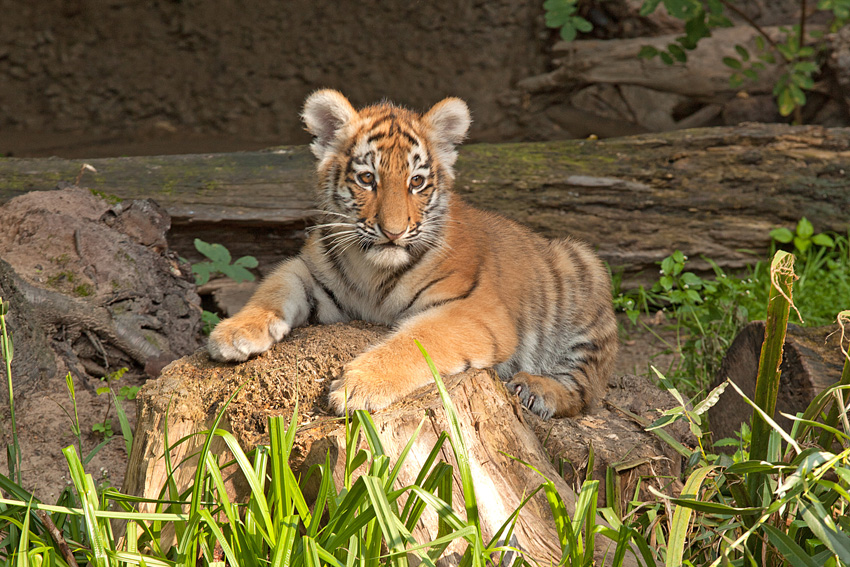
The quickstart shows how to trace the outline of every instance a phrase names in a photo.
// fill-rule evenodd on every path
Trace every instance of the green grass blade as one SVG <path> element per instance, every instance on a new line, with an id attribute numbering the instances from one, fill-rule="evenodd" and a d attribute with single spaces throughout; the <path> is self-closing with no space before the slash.
<path id="1" fill-rule="evenodd" d="M 207 525 L 221 548 L 230 565 L 241 565 L 241 563 L 221 530 L 219 523 L 214 519 L 208 510 L 204 509 L 199 512 L 201 520 Z M 213 560 L 209 556 L 208 561 Z"/>
<path id="2" fill-rule="evenodd" d="M 771 543 L 791 565 L 802 567 L 819 567 L 799 545 L 790 537 L 784 532 L 769 524 L 765 524 L 761 527 L 766 532 Z"/>
<path id="3" fill-rule="evenodd" d="M 198 464 L 194 480 L 189 507 L 189 522 L 178 545 L 178 552 L 185 567 L 195 567 L 198 540 L 196 536 L 195 529 L 199 522 L 199 513 L 202 502 L 201 493 L 205 484 L 204 479 L 206 472 L 206 455 L 209 451 L 214 435 L 230 404 L 247 382 L 245 382 L 235 389 L 231 395 L 222 406 L 207 434 L 198 458 Z"/>
<path id="4" fill-rule="evenodd" d="M 133 435 L 132 428 L 125 412 L 120 402 L 114 393 L 110 388 L 110 394 L 114 404 L 118 417 L 123 439 L 125 440 L 126 455 L 130 455 L 133 442 Z"/>
<path id="5" fill-rule="evenodd" d="M 261 519 L 263 520 L 262 527 L 264 532 L 268 537 L 270 546 L 274 546 L 276 539 L 276 535 L 269 506 L 265 496 L 264 487 L 264 479 L 259 476 L 250 462 L 234 436 L 229 432 L 222 430 L 217 430 L 214 432 L 224 440 L 238 464 L 243 475 L 247 481 L 251 490 L 251 498 L 256 504 L 259 510 Z"/>
<path id="6" fill-rule="evenodd" d="M 839 410 L 838 399 L 833 399 L 832 405 L 829 413 L 824 423 L 828 427 L 835 429 L 838 422 Z M 838 385 L 843 386 L 850 384 L 850 356 L 846 356 L 841 376 Z M 833 439 L 831 430 L 826 429 L 822 432 L 818 444 L 828 451 L 831 447 Z M 843 311 L 838 314 L 837 319 L 841 328 L 841 340 L 843 340 L 845 332 L 843 325 L 845 321 L 850 321 L 850 311 Z M 844 389 L 842 393 L 844 405 L 846 406 L 850 394 L 850 390 Z"/>
<path id="7" fill-rule="evenodd" d="M 391 490 L 406 459 L 420 433 L 423 426 L 428 416 L 424 416 L 414 432 L 397 458 L 387 480 L 386 490 Z"/>
<path id="8" fill-rule="evenodd" d="M 279 526 L 279 536 L 277 545 L 274 549 L 274 553 L 270 567 L 288 567 L 291 562 L 293 548 L 298 529 L 298 515 L 289 515 L 281 519 Z"/>
<path id="9" fill-rule="evenodd" d="M 677 505 L 674 511 L 668 543 L 666 567 L 677 567 L 683 564 L 684 549 L 693 509 L 682 505 Z M 682 491 L 683 496 L 688 495 L 698 500 L 700 489 L 706 476 L 716 467 L 712 465 L 698 468 L 689 477 Z"/>
<path id="10" fill-rule="evenodd" d="M 810 502 L 800 501 L 800 507 L 807 526 L 821 542 L 835 554 L 846 565 L 850 565 L 850 537 L 838 529 L 834 522 L 831 514 L 825 510 L 819 502 L 815 501 Z"/>
<path id="11" fill-rule="evenodd" d="M 16 567 L 29 567 L 29 553 L 30 517 L 30 512 L 31 508 L 29 505 L 24 516 L 24 520 L 20 528 L 21 530 L 21 535 L 18 548 L 17 550 Z"/>
<path id="12" fill-rule="evenodd" d="M 363 477 L 371 504 L 375 511 L 375 515 L 385 539 L 389 551 L 391 555 L 390 563 L 397 567 L 407 567 L 408 562 L 405 553 L 405 546 L 407 539 L 396 522 L 391 505 L 387 499 L 383 489 L 384 485 L 380 478 L 367 475 Z"/>
<path id="13" fill-rule="evenodd" d="M 68 463 L 72 482 L 76 488 L 85 520 L 86 532 L 93 557 L 93 564 L 97 567 L 109 567 L 108 558 L 105 551 L 106 548 L 95 512 L 97 508 L 98 500 L 96 490 L 90 476 L 86 474 L 74 447 L 68 446 L 62 450 Z"/>
<path id="14" fill-rule="evenodd" d="M 417 346 L 425 359 L 433 376 L 450 424 L 450 436 L 461 479 L 467 515 L 469 522 L 475 525 L 480 535 L 480 526 L 477 503 L 474 488 L 474 484 L 470 467 L 467 447 L 461 432 L 459 419 L 453 403 L 435 365 L 421 344 L 416 340 Z"/>

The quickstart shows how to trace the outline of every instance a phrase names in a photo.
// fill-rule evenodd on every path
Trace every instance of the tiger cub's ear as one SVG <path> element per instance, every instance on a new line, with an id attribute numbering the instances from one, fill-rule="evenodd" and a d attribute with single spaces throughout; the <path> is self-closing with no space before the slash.
<path id="1" fill-rule="evenodd" d="M 350 103 L 347 98 L 337 91 L 329 89 L 323 89 L 315 92 L 309 96 L 305 102 L 302 118 L 308 130 L 315 138 L 311 145 L 311 149 L 316 157 L 321 160 L 332 147 L 339 131 L 347 124 L 357 117 L 358 113 Z"/>
<path id="2" fill-rule="evenodd" d="M 430 130 L 429 137 L 436 146 L 441 163 L 449 169 L 455 163 L 457 154 L 454 146 L 462 142 L 465 138 L 471 122 L 470 112 L 465 102 L 459 98 L 449 97 L 437 103 L 423 116 L 423 120 Z"/>

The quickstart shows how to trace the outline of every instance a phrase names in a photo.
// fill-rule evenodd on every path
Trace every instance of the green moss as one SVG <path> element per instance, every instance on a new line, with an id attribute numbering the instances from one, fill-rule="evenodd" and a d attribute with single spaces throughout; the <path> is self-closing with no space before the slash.
<path id="1" fill-rule="evenodd" d="M 111 194 L 106 193 L 102 191 L 93 189 L 89 189 L 90 193 L 95 196 L 103 199 L 111 205 L 114 205 L 122 202 L 124 200 L 119 197 Z"/>
<path id="2" fill-rule="evenodd" d="M 94 290 L 91 285 L 86 283 L 82 283 L 74 287 L 73 292 L 75 296 L 82 297 L 88 297 L 94 295 Z"/>
<path id="3" fill-rule="evenodd" d="M 47 281 L 47 284 L 52 287 L 57 287 L 64 282 L 73 283 L 76 281 L 77 277 L 75 273 L 68 270 L 64 270 L 54 276 L 50 276 Z"/>

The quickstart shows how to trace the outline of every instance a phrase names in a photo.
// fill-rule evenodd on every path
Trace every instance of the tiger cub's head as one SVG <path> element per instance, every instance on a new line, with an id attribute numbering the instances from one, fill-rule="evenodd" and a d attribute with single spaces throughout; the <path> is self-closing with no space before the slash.
<path id="1" fill-rule="evenodd" d="M 342 94 L 333 90 L 319 90 L 306 99 L 302 117 L 309 132 L 315 137 L 311 148 L 318 160 L 320 203 L 324 216 L 324 243 L 329 250 L 361 250 L 368 260 L 379 267 L 396 268 L 403 266 L 432 246 L 438 245 L 445 222 L 456 154 L 455 146 L 465 138 L 471 120 L 467 105 L 458 98 L 446 98 L 421 115 L 387 102 L 356 110 Z"/>

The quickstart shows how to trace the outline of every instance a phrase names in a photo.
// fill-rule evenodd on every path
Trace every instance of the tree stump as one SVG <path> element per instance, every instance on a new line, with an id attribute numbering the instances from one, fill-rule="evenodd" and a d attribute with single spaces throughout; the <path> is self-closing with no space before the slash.
<path id="1" fill-rule="evenodd" d="M 163 430 L 167 416 L 169 442 L 209 428 L 223 402 L 244 382 L 219 426 L 232 432 L 246 450 L 268 441 L 267 420 L 269 416 L 291 417 L 297 397 L 299 424 L 292 460 L 293 470 L 301 473 L 330 454 L 338 485 L 342 482 L 345 448 L 344 427 L 340 419 L 326 412 L 326 399 L 329 382 L 353 356 L 378 340 L 387 329 L 360 322 L 300 328 L 270 350 L 244 363 L 233 365 L 211 361 L 203 350 L 168 365 L 158 379 L 149 381 L 139 394 L 136 433 L 123 488 L 125 493 L 156 498 L 164 487 L 165 475 Z M 541 476 L 506 455 L 531 463 L 555 484 L 572 514 L 576 496 L 551 463 L 550 456 L 526 420 L 530 417 L 507 392 L 491 371 L 470 371 L 445 380 L 459 415 L 462 432 L 468 447 L 484 537 L 492 535 L 526 495 L 541 483 Z M 398 486 L 411 485 L 441 432 L 450 430 L 435 387 L 429 387 L 373 416 L 387 454 L 394 461 L 424 417 L 426 422 L 399 476 Z M 560 549 L 550 509 L 541 492 L 521 512 L 514 533 L 517 545 L 531 556 L 546 563 L 560 559 Z M 174 477 L 180 491 L 192 485 L 196 464 L 190 456 Z M 425 516 L 413 535 L 421 542 L 436 537 L 436 517 Z M 197 450 L 204 440 L 199 436 L 171 451 L 172 462 L 177 463 Z M 235 500 L 244 499 L 248 486 L 229 470 L 228 489 Z M 610 433 L 608 421 L 616 418 L 613 412 L 585 427 L 599 437 Z M 446 551 L 448 564 L 455 563 L 463 549 L 460 541 Z M 653 434 L 644 432 L 642 441 L 629 440 L 622 449 L 624 455 L 633 449 L 633 443 L 649 444 Z M 613 550 L 608 540 L 600 540 L 596 552 L 600 562 L 607 548 L 610 557 Z M 441 453 L 446 462 L 454 465 L 454 456 L 447 444 Z M 212 449 L 224 463 L 229 458 L 222 444 Z M 454 502 L 463 502 L 459 481 L 455 482 Z M 559 419 L 544 423 L 555 425 Z"/>
<path id="2" fill-rule="evenodd" d="M 835 326 L 807 328 L 789 324 L 784 347 L 783 359 L 780 367 L 781 376 L 774 420 L 789 432 L 792 421 L 782 416 L 779 412 L 791 415 L 804 411 L 815 396 L 839 381 L 844 363 L 844 358 L 839 346 L 840 333 Z M 754 321 L 744 327 L 730 346 L 712 385 L 713 388 L 729 377 L 748 397 L 753 398 L 765 328 L 764 321 Z M 724 438 L 733 438 L 743 422 L 750 423 L 753 409 L 733 390 L 727 389 L 708 413 L 712 433 L 715 441 Z"/>

